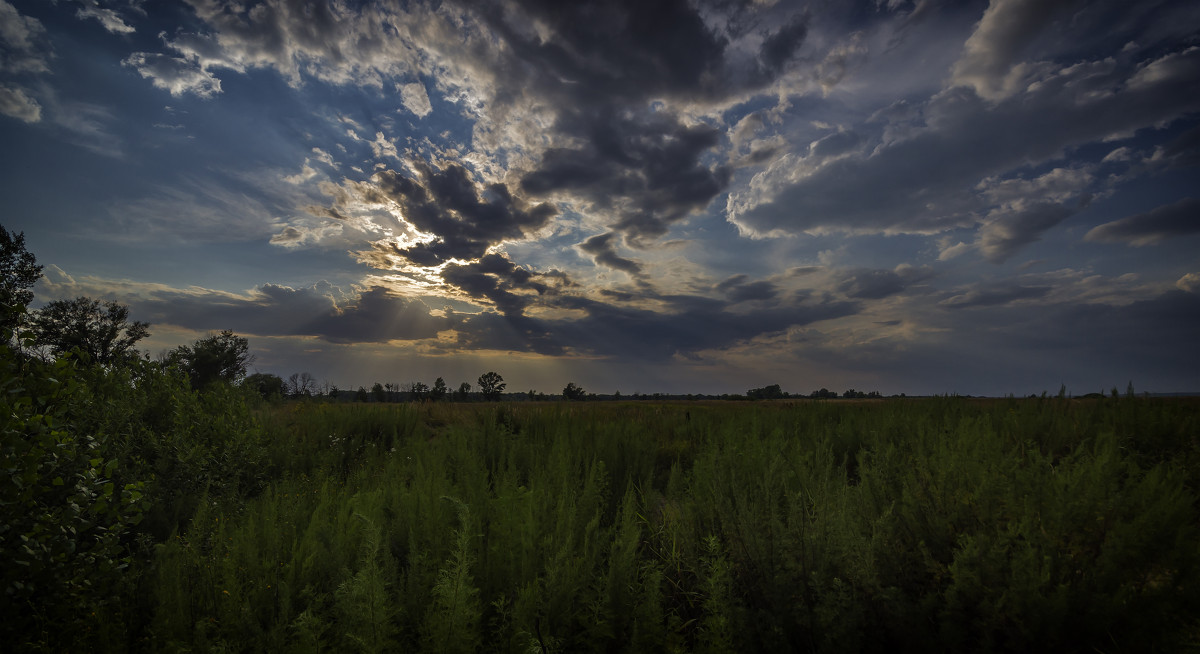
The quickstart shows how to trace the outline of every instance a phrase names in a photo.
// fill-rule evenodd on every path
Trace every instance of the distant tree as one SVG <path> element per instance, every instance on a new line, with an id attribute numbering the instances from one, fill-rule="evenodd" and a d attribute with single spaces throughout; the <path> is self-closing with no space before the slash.
<path id="1" fill-rule="evenodd" d="M 480 391 L 486 399 L 494 401 L 499 399 L 506 385 L 503 380 L 502 376 L 495 372 L 490 371 L 480 376 L 478 380 Z"/>
<path id="2" fill-rule="evenodd" d="M 327 396 L 334 399 L 337 399 L 340 393 L 340 390 L 336 384 L 330 383 L 327 392 Z"/>
<path id="3" fill-rule="evenodd" d="M 466 401 L 469 397 L 471 390 L 471 385 L 467 382 L 462 382 L 454 393 L 455 400 L 460 401 Z"/>
<path id="4" fill-rule="evenodd" d="M 46 348 L 54 355 L 63 355 L 77 349 L 88 356 L 91 362 L 101 365 L 108 365 L 125 359 L 134 354 L 131 350 L 137 342 L 149 335 L 148 322 L 128 322 L 129 308 L 114 302 L 103 302 L 83 297 L 73 300 L 60 300 L 52 302 L 34 312 L 31 320 L 33 333 L 39 345 Z"/>
<path id="5" fill-rule="evenodd" d="M 447 397 L 449 390 L 443 378 L 438 377 L 429 392 L 429 396 L 431 400 L 436 402 L 444 399 Z"/>
<path id="6" fill-rule="evenodd" d="M 620 390 L 616 390 L 613 395 L 614 399 L 618 400 L 622 398 Z"/>
<path id="7" fill-rule="evenodd" d="M 386 401 L 388 396 L 385 388 L 383 384 L 377 382 L 372 386 L 371 391 L 372 397 L 375 402 L 381 403 Z"/>
<path id="8" fill-rule="evenodd" d="M 23 233 L 10 233 L 0 225 L 0 331 L 14 330 L 19 325 L 26 308 L 33 297 L 31 289 L 41 276 L 42 266 L 37 265 L 35 256 L 26 250 Z"/>
<path id="9" fill-rule="evenodd" d="M 360 386 L 357 390 L 355 394 L 355 401 L 360 402 L 368 402 L 368 395 L 367 391 L 364 387 Z"/>
<path id="10" fill-rule="evenodd" d="M 582 387 L 576 386 L 574 382 L 569 382 L 562 392 L 562 396 L 568 401 L 583 400 L 586 396 L 586 392 Z"/>
<path id="11" fill-rule="evenodd" d="M 749 399 L 779 399 L 785 397 L 786 395 L 778 384 L 774 384 L 761 388 L 749 389 L 746 394 Z"/>
<path id="12" fill-rule="evenodd" d="M 317 383 L 314 377 L 308 372 L 301 372 L 290 375 L 287 384 L 287 391 L 290 396 L 295 397 L 310 397 L 316 390 Z"/>
<path id="13" fill-rule="evenodd" d="M 177 367 L 188 374 L 193 388 L 198 390 L 216 382 L 236 383 L 245 376 L 246 368 L 253 360 L 253 356 L 249 354 L 247 338 L 236 336 L 231 330 L 224 330 L 220 334 L 210 335 L 197 341 L 191 346 L 178 346 L 167 355 L 167 363 Z"/>
<path id="14" fill-rule="evenodd" d="M 429 398 L 430 394 L 430 387 L 422 382 L 415 382 L 412 383 L 410 392 L 412 401 L 421 401 Z"/>
<path id="15" fill-rule="evenodd" d="M 253 389 L 257 392 L 265 399 L 282 398 L 286 391 L 285 381 L 280 377 L 276 375 L 268 373 L 256 373 L 246 377 L 242 382 L 245 387 Z"/>

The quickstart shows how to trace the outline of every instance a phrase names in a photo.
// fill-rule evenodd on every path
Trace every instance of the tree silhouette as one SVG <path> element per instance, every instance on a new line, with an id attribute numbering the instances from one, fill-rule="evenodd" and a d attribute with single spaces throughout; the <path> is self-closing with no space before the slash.
<path id="1" fill-rule="evenodd" d="M 422 382 L 414 382 L 411 386 L 411 398 L 415 401 L 421 401 L 430 397 L 430 387 Z"/>
<path id="2" fill-rule="evenodd" d="M 569 382 L 562 392 L 563 397 L 567 400 L 581 400 L 585 398 L 586 394 L 585 390 L 581 387 L 575 385 L 574 382 Z"/>
<path id="3" fill-rule="evenodd" d="M 497 400 L 503 392 L 506 385 L 503 380 L 502 376 L 492 370 L 480 376 L 478 380 L 480 390 L 484 397 L 489 400 Z"/>
<path id="4" fill-rule="evenodd" d="M 22 314 L 33 297 L 31 288 L 41 276 L 42 266 L 37 265 L 35 256 L 26 250 L 23 233 L 10 233 L 0 225 L 0 330 L 14 330 L 20 323 Z"/>
<path id="5" fill-rule="evenodd" d="M 197 341 L 191 346 L 180 346 L 170 352 L 167 357 L 167 363 L 188 373 L 193 388 L 199 390 L 215 382 L 235 383 L 245 376 L 246 367 L 253 361 L 253 356 L 249 355 L 247 338 L 236 336 L 231 330 L 224 330 L 220 334 L 210 335 Z"/>
<path id="6" fill-rule="evenodd" d="M 76 351 L 86 354 L 91 362 L 101 365 L 108 365 L 133 355 L 131 350 L 137 342 L 149 335 L 148 322 L 128 322 L 129 308 L 123 305 L 80 297 L 74 300 L 60 300 L 51 302 L 32 315 L 32 328 L 38 343 L 56 356 Z"/>

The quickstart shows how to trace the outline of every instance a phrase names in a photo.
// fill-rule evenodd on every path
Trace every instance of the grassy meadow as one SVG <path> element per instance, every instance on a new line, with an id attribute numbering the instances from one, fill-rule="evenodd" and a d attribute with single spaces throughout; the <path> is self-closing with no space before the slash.
<path id="1" fill-rule="evenodd" d="M 29 649 L 85 646 L 93 651 L 262 652 L 610 652 L 1179 651 L 1200 646 L 1200 403 L 1141 398 L 976 400 L 948 398 L 860 401 L 348 404 L 311 402 L 254 405 L 232 394 L 217 401 L 243 408 L 162 418 L 157 446 L 126 437 L 126 452 L 152 470 L 144 519 L 124 536 L 125 570 L 69 629 L 31 628 L 21 636 Z M 186 423 L 190 431 L 164 446 L 161 435 Z"/>

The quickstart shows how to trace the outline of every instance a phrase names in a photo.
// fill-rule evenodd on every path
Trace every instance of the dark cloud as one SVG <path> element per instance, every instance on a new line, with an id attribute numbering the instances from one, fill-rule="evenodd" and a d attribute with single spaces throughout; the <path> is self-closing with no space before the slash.
<path id="1" fill-rule="evenodd" d="M 325 281 L 310 287 L 298 288 L 267 284 L 244 296 L 233 296 L 219 293 L 159 292 L 146 299 L 136 299 L 130 303 L 132 313 L 154 324 L 169 324 L 196 330 L 230 329 L 240 333 L 263 336 L 314 336 L 330 342 L 349 343 L 362 341 L 417 340 L 437 337 L 437 332 L 451 327 L 450 319 L 431 316 L 428 307 L 420 299 L 403 297 L 382 287 L 371 287 L 360 294 L 347 296 Z"/>
<path id="2" fill-rule="evenodd" d="M 1188 197 L 1168 205 L 1161 206 L 1150 211 L 1100 225 L 1090 230 L 1085 236 L 1086 241 L 1122 242 L 1137 246 L 1155 244 L 1174 237 L 1181 237 L 1200 233 L 1200 200 Z"/>
<path id="3" fill-rule="evenodd" d="M 902 266 L 894 270 L 871 269 L 859 268 L 842 271 L 837 274 L 837 290 L 854 299 L 880 299 L 903 292 L 911 286 L 932 277 L 935 273 L 927 267 Z"/>
<path id="4" fill-rule="evenodd" d="M 694 8 L 683 0 L 641 2 L 637 0 L 565 2 L 553 0 L 520 0 L 511 4 L 520 10 L 506 13 L 497 6 L 484 10 L 485 19 L 523 61 L 544 72 L 543 82 L 559 92 L 564 81 L 571 85 L 568 91 L 586 100 L 600 101 L 627 100 L 662 94 L 692 94 L 704 91 L 721 78 L 725 40 L 710 31 Z M 544 32 L 534 33 L 526 28 L 534 20 L 549 28 Z"/>
<path id="5" fill-rule="evenodd" d="M 547 203 L 529 207 L 512 196 L 505 184 L 491 184 L 481 192 L 464 167 L 452 164 L 439 171 L 422 162 L 413 162 L 418 177 L 411 178 L 390 170 L 377 173 L 374 180 L 383 194 L 399 206 L 405 219 L 420 231 L 436 235 L 432 241 L 403 248 L 395 247 L 395 252 L 418 265 L 435 266 L 453 259 L 469 260 L 481 258 L 490 246 L 502 240 L 523 237 L 524 233 L 544 227 L 557 210 Z"/>
<path id="6" fill-rule="evenodd" d="M 1138 129 L 1172 123 L 1200 110 L 1200 95 L 1179 92 L 1200 80 L 1191 65 L 1200 62 L 1200 48 L 1191 48 L 1142 62 L 1123 61 L 1111 58 L 1051 69 L 1020 95 L 992 102 L 961 86 L 936 94 L 920 110 L 920 125 L 903 132 L 903 138 L 881 141 L 862 154 L 833 159 L 811 158 L 809 172 L 797 174 L 798 160 L 789 157 L 763 175 L 758 191 L 733 193 L 728 204 L 732 220 L 754 234 L 801 233 L 816 230 L 863 232 L 936 232 L 974 223 L 996 203 L 987 195 L 986 180 L 1009 176 L 1027 166 L 1060 158 L 1071 148 L 1135 133 Z M 1045 211 L 1015 219 L 1018 224 L 1011 233 L 994 233 L 988 245 L 996 258 L 1002 258 L 1064 216 L 1061 212 Z"/>
<path id="7" fill-rule="evenodd" d="M 811 143 L 809 151 L 812 156 L 821 157 L 831 157 L 851 151 L 863 142 L 863 138 L 857 132 L 847 131 L 829 135 Z"/>
<path id="8" fill-rule="evenodd" d="M 617 233 L 613 232 L 607 232 L 589 238 L 578 245 L 579 249 L 593 256 L 596 263 L 611 268 L 623 271 L 635 276 L 641 274 L 641 265 L 636 261 L 619 256 L 614 249 L 613 240 Z"/>
<path id="9" fill-rule="evenodd" d="M 979 238 L 979 248 L 984 257 L 993 263 L 1002 263 L 1023 247 L 1040 239 L 1041 235 L 1075 213 L 1077 209 L 1054 203 L 1038 203 L 1007 213 L 995 218 L 980 229 Z"/>
<path id="10" fill-rule="evenodd" d="M 787 61 L 795 54 L 802 44 L 808 32 L 808 23 L 809 19 L 807 15 L 802 15 L 794 18 L 792 22 L 783 26 L 764 40 L 759 56 L 764 70 L 770 73 L 775 73 L 782 69 Z"/>
<path id="11" fill-rule="evenodd" d="M 1074 6 L 1080 4 L 1080 0 L 996 0 L 991 3 L 978 24 L 975 31 L 965 44 L 963 57 L 958 61 L 953 70 L 954 78 L 957 83 L 973 86 L 980 96 L 992 99 L 1003 96 L 1021 80 L 1014 75 L 1020 71 L 1017 65 L 1026 48 L 1058 17 Z"/>
<path id="12" fill-rule="evenodd" d="M 879 299 L 896 294 L 904 290 L 906 284 L 895 272 L 888 270 L 859 270 L 847 272 L 837 286 L 838 290 L 851 298 L 864 299 Z"/>
<path id="13" fill-rule="evenodd" d="M 771 306 L 760 310 L 737 312 L 729 310 L 722 302 L 689 296 L 674 298 L 675 310 L 663 312 L 608 304 L 577 297 L 559 298 L 558 306 L 586 311 L 586 318 L 558 321 L 553 328 L 554 336 L 580 352 L 619 358 L 634 358 L 649 361 L 665 361 L 677 356 L 689 357 L 702 350 L 723 349 L 753 338 L 820 321 L 851 315 L 859 309 L 857 303 L 832 301 Z"/>
<path id="14" fill-rule="evenodd" d="M 767 280 L 749 281 L 748 275 L 740 274 L 726 279 L 716 285 L 716 290 L 724 294 L 733 303 L 760 300 L 775 300 L 780 292 L 775 284 Z"/>
<path id="15" fill-rule="evenodd" d="M 728 185 L 732 173 L 725 166 L 710 167 L 700 161 L 706 152 L 717 145 L 721 134 L 717 129 L 702 125 L 684 126 L 677 117 L 662 113 L 640 113 L 632 117 L 606 111 L 595 113 L 575 112 L 560 118 L 558 126 L 564 132 L 581 135 L 586 139 L 580 148 L 552 148 L 544 153 L 537 169 L 525 175 L 520 189 L 534 196 L 563 192 L 585 200 L 595 208 L 614 217 L 613 227 L 634 240 L 657 237 L 666 233 L 669 225 L 706 206 Z"/>
<path id="16" fill-rule="evenodd" d="M 494 253 L 483 257 L 478 261 L 462 264 L 449 264 L 442 271 L 443 280 L 455 286 L 472 298 L 485 300 L 494 305 L 504 316 L 520 316 L 533 300 L 533 296 L 513 292 L 519 290 L 529 290 L 541 296 L 551 290 L 551 286 L 539 279 L 539 275 L 517 266 L 503 255 Z"/>
<path id="17" fill-rule="evenodd" d="M 419 299 L 401 296 L 383 287 L 373 287 L 362 293 L 353 304 L 323 314 L 297 327 L 294 333 L 316 335 L 327 341 L 344 343 L 367 342 L 383 342 L 391 340 L 418 340 L 435 338 L 438 332 L 449 328 L 453 324 L 449 318 L 432 316 L 427 305 Z"/>
<path id="18" fill-rule="evenodd" d="M 1027 286 L 1014 283 L 1003 283 L 988 285 L 951 296 L 941 301 L 939 305 L 954 309 L 1001 306 L 1025 300 L 1031 300 L 1043 298 L 1049 294 L 1052 288 L 1048 286 Z"/>

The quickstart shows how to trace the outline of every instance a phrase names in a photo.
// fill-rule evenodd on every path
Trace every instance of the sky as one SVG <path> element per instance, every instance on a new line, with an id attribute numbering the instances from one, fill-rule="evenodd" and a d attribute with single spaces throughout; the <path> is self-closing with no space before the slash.
<path id="1" fill-rule="evenodd" d="M 256 372 L 305 373 L 342 388 L 443 379 L 452 387 L 494 369 L 514 391 L 558 393 L 569 380 L 595 393 L 734 393 L 772 384 L 803 395 L 817 389 L 984 395 L 1107 391 L 1200 392 L 1200 4 L 1192 1 L 682 0 L 599 2 L 532 0 L 409 2 L 190 0 L 0 0 L 0 225 L 19 232 L 45 269 L 36 302 L 85 296 L 121 302 L 152 329 L 142 346 L 152 355 L 226 328 L 249 339 Z"/>

